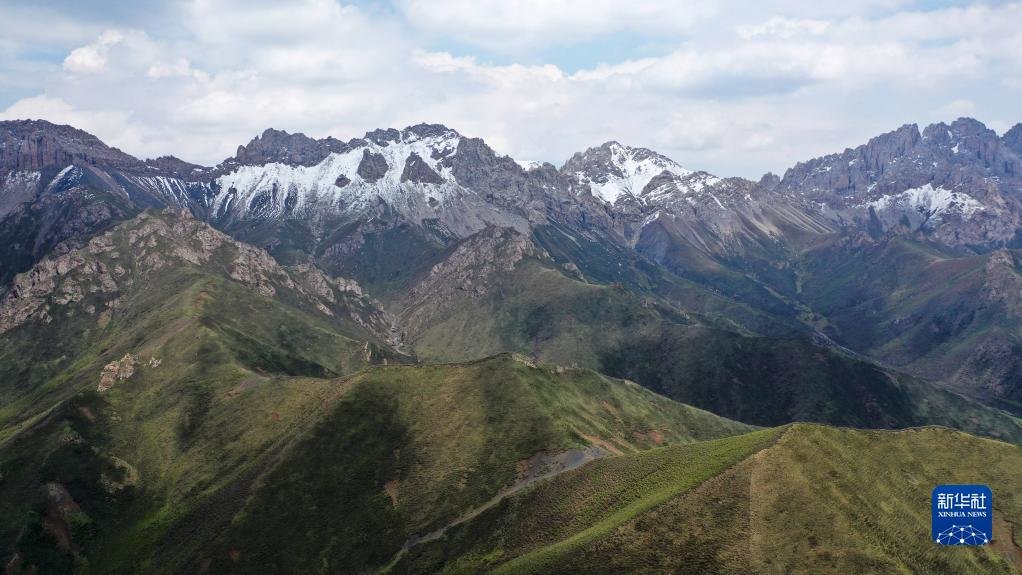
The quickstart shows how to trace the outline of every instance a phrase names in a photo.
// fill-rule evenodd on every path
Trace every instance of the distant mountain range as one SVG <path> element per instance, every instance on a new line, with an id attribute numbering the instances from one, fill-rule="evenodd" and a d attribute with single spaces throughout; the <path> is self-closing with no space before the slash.
<path id="1" fill-rule="evenodd" d="M 329 273 L 357 280 L 398 315 L 410 304 L 394 300 L 411 289 L 449 257 L 488 243 L 472 236 L 497 228 L 511 230 L 570 276 L 588 283 L 623 283 L 644 292 L 661 290 L 634 276 L 632 268 L 643 265 L 770 316 L 770 322 L 809 329 L 833 342 L 1018 413 L 1022 408 L 1020 351 L 1016 254 L 1022 221 L 1022 123 L 1000 137 L 977 121 L 965 118 L 920 129 L 910 124 L 853 149 L 798 164 L 779 178 L 768 174 L 758 182 L 689 170 L 653 151 L 610 142 L 573 155 L 560 169 L 548 164 L 525 167 L 475 139 L 438 124 L 376 131 L 346 142 L 268 129 L 215 168 L 195 166 L 170 157 L 140 161 L 82 131 L 41 121 L 0 122 L 0 279 L 6 284 L 48 254 L 81 246 L 92 235 L 151 207 L 184 210 L 239 239 L 266 249 L 283 264 L 312 263 Z M 601 254 L 567 253 L 564 249 L 599 250 Z"/>
<path id="2" fill-rule="evenodd" d="M 897 565 L 920 571 L 994 565 L 978 554 L 944 560 L 909 544 L 911 559 L 876 541 L 869 561 L 855 554 L 845 521 L 866 520 L 848 505 L 825 517 L 779 498 L 798 495 L 825 509 L 828 496 L 814 487 L 823 475 L 852 486 L 864 477 L 833 453 L 858 454 L 873 474 L 909 473 L 867 445 L 876 440 L 909 454 L 943 444 L 958 457 L 986 454 L 999 459 L 983 476 L 1013 498 L 1021 494 L 1009 445 L 1022 440 L 1022 123 L 1001 136 L 972 119 L 919 128 L 913 125 L 756 181 L 695 171 L 653 151 L 610 141 L 571 156 L 562 167 L 517 161 L 445 126 L 422 124 L 345 141 L 267 130 L 215 167 L 196 166 L 172 157 L 141 161 L 78 129 L 39 121 L 0 121 L 0 558 L 8 572 L 361 572 L 365 571 L 568 572 L 576 562 L 594 571 L 671 570 L 680 556 L 711 571 L 856 571 Z M 707 505 L 706 480 L 727 486 L 729 518 L 706 528 L 739 530 L 709 555 L 655 518 L 666 502 Z M 755 535 L 739 524 L 750 508 L 839 527 L 800 553 L 776 552 L 787 527 L 777 520 Z M 904 540 L 916 527 L 869 516 L 875 537 Z M 960 431 L 853 432 L 792 422 L 893 430 L 936 425 Z M 917 483 L 881 492 L 896 507 L 926 491 Z M 672 553 L 651 556 L 646 537 L 673 542 Z M 941 480 L 942 464 L 929 462 L 911 471 Z M 769 478 L 763 493 L 749 491 L 749 474 Z M 784 465 L 800 470 L 798 485 L 782 480 Z M 293 535 L 275 548 L 281 528 Z"/>

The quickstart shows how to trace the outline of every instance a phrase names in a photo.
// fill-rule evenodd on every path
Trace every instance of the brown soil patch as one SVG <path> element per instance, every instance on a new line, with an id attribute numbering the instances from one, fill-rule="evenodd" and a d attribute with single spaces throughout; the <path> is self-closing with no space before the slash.
<path id="1" fill-rule="evenodd" d="M 655 445 L 661 445 L 664 441 L 664 437 L 659 431 L 655 429 L 651 429 L 648 433 L 648 437 L 652 440 Z"/>
<path id="2" fill-rule="evenodd" d="M 226 392 L 222 397 L 224 400 L 228 400 L 240 394 L 246 390 L 264 381 L 262 377 L 253 375 L 242 380 L 232 388 Z"/>
<path id="3" fill-rule="evenodd" d="M 65 486 L 59 483 L 51 482 L 46 485 L 46 491 L 48 502 L 46 514 L 43 519 L 43 529 L 54 537 L 59 548 L 69 552 L 72 548 L 71 534 L 67 519 L 70 514 L 79 510 L 79 506 L 73 499 Z"/>
<path id="4" fill-rule="evenodd" d="M 581 433 L 578 429 L 574 429 L 575 433 L 590 443 L 599 446 L 616 455 L 622 455 L 623 453 L 620 448 L 609 442 L 601 438 Z"/>
<path id="5" fill-rule="evenodd" d="M 85 406 L 78 407 L 78 411 L 84 418 L 90 422 L 95 422 L 95 416 L 90 407 Z"/>
<path id="6" fill-rule="evenodd" d="M 389 481 L 384 485 L 384 489 L 386 493 L 390 498 L 394 507 L 397 507 L 399 480 L 395 479 L 390 481 Z"/>
<path id="7" fill-rule="evenodd" d="M 1015 528 L 1012 523 L 1006 520 L 1001 513 L 994 512 L 993 521 L 993 533 L 990 545 L 995 550 L 1003 556 L 1018 570 L 1022 571 L 1022 549 L 1015 543 L 1014 536 Z"/>
<path id="8" fill-rule="evenodd" d="M 657 429 L 652 429 L 646 432 L 637 431 L 633 432 L 633 437 L 637 443 L 651 442 L 656 445 L 662 445 L 664 441 L 663 435 Z"/>

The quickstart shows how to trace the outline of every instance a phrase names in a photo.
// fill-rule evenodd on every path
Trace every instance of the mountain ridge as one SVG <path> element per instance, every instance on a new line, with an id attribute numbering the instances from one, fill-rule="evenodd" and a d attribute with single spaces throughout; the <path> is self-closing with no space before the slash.
<path id="1" fill-rule="evenodd" d="M 595 283 L 622 281 L 630 289 L 649 290 L 648 275 L 639 283 L 630 266 L 653 266 L 733 302 L 751 306 L 778 325 L 798 323 L 862 354 L 882 348 L 856 337 L 851 321 L 829 321 L 827 313 L 844 313 L 821 288 L 843 290 L 850 297 L 864 289 L 852 277 L 839 284 L 820 274 L 820 262 L 865 257 L 862 246 L 899 238 L 961 258 L 1013 247 L 1022 226 L 1022 176 L 1015 150 L 1022 133 L 1019 125 L 1000 136 L 970 118 L 946 124 L 906 125 L 855 148 L 797 164 L 779 178 L 763 177 L 759 182 L 692 171 L 655 152 L 610 141 L 574 155 L 560 169 L 548 164 L 524 170 L 516 160 L 499 154 L 483 142 L 436 123 L 376 130 L 346 142 L 267 129 L 214 169 L 171 159 L 132 161 L 83 132 L 39 122 L 0 123 L 7 151 L 17 142 L 36 141 L 38 131 L 52 130 L 45 152 L 6 152 L 6 173 L 0 173 L 0 285 L 9 286 L 13 277 L 50 253 L 63 253 L 83 245 L 89 238 L 149 208 L 184 209 L 235 238 L 264 249 L 285 265 L 314 265 L 332 276 L 349 277 L 391 306 L 392 295 L 411 288 L 486 229 L 512 229 L 543 248 L 565 272 Z M 991 389 L 1016 404 L 1014 372 L 988 368 L 990 356 L 1022 357 L 1022 344 L 998 345 L 982 338 L 963 351 L 979 385 L 974 389 L 958 380 L 942 382 L 987 399 Z M 931 379 L 934 372 L 919 362 L 904 360 L 894 366 Z M 884 321 L 917 323 L 941 319 L 900 315 L 892 309 Z M 605 184 L 616 189 L 613 203 L 599 196 Z M 995 301 L 1009 302 L 1008 290 L 990 292 Z M 433 294 L 421 286 L 415 293 L 426 302 Z M 1022 336 L 1011 332 L 1005 336 L 1012 343 Z M 902 328 L 879 331 L 894 337 Z"/>

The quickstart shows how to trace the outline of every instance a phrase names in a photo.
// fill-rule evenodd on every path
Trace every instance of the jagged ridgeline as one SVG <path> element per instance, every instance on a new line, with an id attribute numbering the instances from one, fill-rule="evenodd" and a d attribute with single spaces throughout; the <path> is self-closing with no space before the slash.
<path id="1" fill-rule="evenodd" d="M 1022 421 L 1019 252 L 1022 125 L 1000 136 L 972 119 L 918 129 L 913 125 L 756 182 L 689 170 L 655 151 L 609 142 L 572 156 L 561 168 L 503 157 L 480 140 L 434 124 L 378 131 L 347 141 L 268 130 L 214 168 L 170 158 L 140 161 L 74 128 L 38 121 L 0 122 L 0 560 L 10 573 L 523 572 L 1018 572 Z M 935 482 L 989 483 L 996 494 L 994 546 L 938 552 L 928 541 L 928 492 Z M 907 431 L 857 431 L 797 422 Z"/>
<path id="2" fill-rule="evenodd" d="M 0 279 L 4 285 L 51 252 L 63 253 L 143 209 L 168 206 L 186 210 L 235 237 L 266 249 L 283 264 L 314 263 L 329 275 L 354 279 L 395 315 L 430 297 L 422 283 L 451 266 L 450 257 L 473 259 L 466 251 L 487 243 L 470 239 L 495 229 L 512 230 L 534 243 L 566 274 L 593 285 L 616 285 L 644 297 L 655 296 L 686 313 L 699 313 L 741 335 L 800 337 L 843 347 L 998 408 L 1022 414 L 1022 385 L 1017 375 L 1022 355 L 1016 240 L 1022 209 L 1017 191 L 1022 182 L 1022 125 L 999 135 L 972 119 L 924 127 L 908 125 L 849 150 L 797 164 L 780 178 L 769 174 L 758 181 L 720 177 L 687 168 L 651 150 L 610 142 L 573 155 L 563 166 L 516 161 L 448 127 L 428 124 L 372 132 L 347 141 L 268 130 L 215 167 L 196 166 L 172 157 L 140 161 L 79 130 L 42 121 L 0 122 Z M 430 335 L 429 353 L 437 357 L 463 357 L 464 348 L 439 349 Z M 477 292 L 477 285 L 456 285 L 463 292 Z M 556 315 L 557 301 L 543 307 Z"/>

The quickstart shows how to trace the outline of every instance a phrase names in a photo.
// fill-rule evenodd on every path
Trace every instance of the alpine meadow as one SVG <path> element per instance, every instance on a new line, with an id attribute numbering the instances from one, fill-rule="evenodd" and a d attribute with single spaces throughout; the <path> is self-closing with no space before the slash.
<path id="1" fill-rule="evenodd" d="M 3 575 L 92 574 L 1022 574 L 1022 122 L 1022 3 L 906 1 L 822 5 L 809 2 L 582 2 L 358 0 L 119 2 L 0 0 L 0 570 Z"/>

